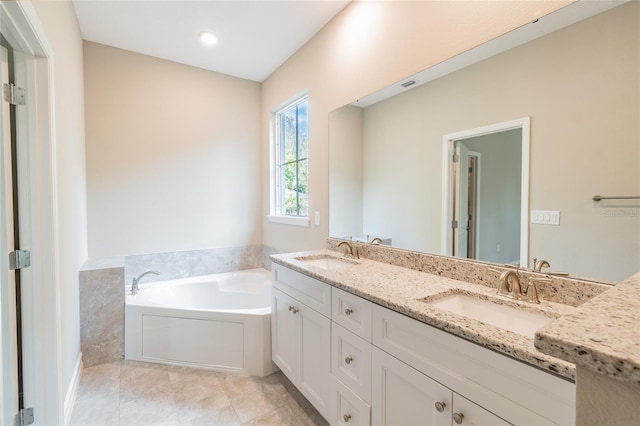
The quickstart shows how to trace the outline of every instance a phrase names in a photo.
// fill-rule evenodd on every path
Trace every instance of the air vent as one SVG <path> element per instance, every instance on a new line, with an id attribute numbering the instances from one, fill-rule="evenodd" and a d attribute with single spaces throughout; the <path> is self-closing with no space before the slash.
<path id="1" fill-rule="evenodd" d="M 405 88 L 409 87 L 417 83 L 417 81 L 413 79 L 411 80 L 409 80 L 401 84 L 402 87 Z"/>

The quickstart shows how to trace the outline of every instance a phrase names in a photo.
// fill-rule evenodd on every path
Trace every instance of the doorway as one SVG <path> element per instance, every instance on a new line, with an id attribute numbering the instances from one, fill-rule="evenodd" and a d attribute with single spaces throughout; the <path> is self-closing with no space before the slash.
<path id="1" fill-rule="evenodd" d="M 24 103 L 16 107 L 13 125 L 16 137 L 15 161 L 19 179 L 8 184 L 6 177 L 4 146 L 3 142 L 0 200 L 4 212 L 9 212 L 20 221 L 19 238 L 20 248 L 31 251 L 33 261 L 30 267 L 20 270 L 20 314 L 15 315 L 22 322 L 22 395 L 25 407 L 33 408 L 36 424 L 65 424 L 61 392 L 59 285 L 57 254 L 58 241 L 56 221 L 55 164 L 55 132 L 53 126 L 54 104 L 50 85 L 53 81 L 53 51 L 34 7 L 28 2 L 0 2 L 0 25 L 3 35 L 13 52 L 14 79 L 17 86 L 24 88 Z M 8 235 L 11 221 L 3 214 L 0 223 L 0 275 L 3 279 L 0 303 L 2 350 L 0 354 L 2 389 L 0 401 L 0 423 L 13 425 L 20 396 L 17 379 L 12 383 L 13 377 L 17 377 L 17 348 L 8 340 L 13 326 L 5 322 L 10 309 L 7 302 L 16 298 L 8 293 L 10 272 L 8 251 L 16 249 Z M 17 184 L 18 209 L 8 208 L 9 199 L 7 193 Z M 15 354 L 15 367 L 10 367 L 11 354 Z M 2 125 L 2 135 L 7 126 Z"/>
<path id="2" fill-rule="evenodd" d="M 0 315 L 2 323 L 0 338 L 2 345 L 1 361 L 2 381 L 2 402 L 0 410 L 0 418 L 3 424 L 11 424 L 15 415 L 20 409 L 23 402 L 22 396 L 21 363 L 20 314 L 20 275 L 19 270 L 13 270 L 8 263 L 9 254 L 15 250 L 19 244 L 17 176 L 17 165 L 15 119 L 15 108 L 7 101 L 3 94 L 0 109 L 2 118 L 0 122 L 2 138 L 2 146 L 0 154 L 0 209 L 4 212 L 0 230 L 1 240 L 0 255 L 3 264 L 0 279 Z M 13 83 L 13 49 L 0 33 L 0 87 L 4 93 L 4 86 Z"/>
<path id="3" fill-rule="evenodd" d="M 456 187 L 456 195 L 454 195 L 454 211 L 458 210 L 455 216 L 458 223 L 453 228 L 453 255 L 470 259 L 477 259 L 478 247 L 478 235 L 480 219 L 479 200 L 481 196 L 480 175 L 480 165 L 481 153 L 469 150 L 461 141 L 456 148 L 458 155 L 458 164 L 453 166 L 457 169 L 454 173 L 454 177 L 459 183 Z"/>
<path id="4" fill-rule="evenodd" d="M 520 119 L 454 133 L 443 136 L 443 216 L 441 254 L 490 262 L 527 265 L 528 251 L 528 228 L 529 118 Z"/>

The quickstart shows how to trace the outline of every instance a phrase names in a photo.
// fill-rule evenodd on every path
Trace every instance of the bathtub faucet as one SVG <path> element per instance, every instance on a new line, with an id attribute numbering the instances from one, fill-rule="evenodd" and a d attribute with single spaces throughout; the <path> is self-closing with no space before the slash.
<path id="1" fill-rule="evenodd" d="M 132 281 L 131 292 L 132 295 L 136 295 L 139 290 L 139 281 L 146 275 L 151 274 L 160 275 L 160 272 L 156 271 L 147 271 L 136 277 L 134 277 Z"/>

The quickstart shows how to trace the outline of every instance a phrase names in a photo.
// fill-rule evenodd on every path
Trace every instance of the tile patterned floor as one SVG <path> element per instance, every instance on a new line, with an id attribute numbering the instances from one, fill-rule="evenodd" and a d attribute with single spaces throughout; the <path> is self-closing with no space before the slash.
<path id="1" fill-rule="evenodd" d="M 144 425 L 173 426 L 202 425 L 220 426 L 233 425 L 268 425 L 323 426 L 328 424 L 281 372 L 262 378 L 249 377 L 213 371 L 127 361 L 104 364 L 84 369 L 69 426 L 133 426 Z"/>

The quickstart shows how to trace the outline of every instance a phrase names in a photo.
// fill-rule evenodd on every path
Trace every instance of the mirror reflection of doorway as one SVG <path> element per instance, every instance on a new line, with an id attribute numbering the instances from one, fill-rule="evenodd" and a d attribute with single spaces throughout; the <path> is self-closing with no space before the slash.
<path id="1" fill-rule="evenodd" d="M 455 155 L 453 160 L 454 176 L 454 190 L 456 195 L 453 199 L 454 220 L 452 224 L 453 232 L 453 250 L 452 255 L 476 260 L 477 221 L 479 189 L 478 184 L 478 168 L 480 153 L 468 150 L 463 141 L 455 141 Z"/>
<path id="2" fill-rule="evenodd" d="M 453 215 L 451 240 L 452 248 L 451 254 L 458 257 L 501 263 L 515 263 L 520 261 L 521 251 L 522 145 L 522 128 L 511 129 L 454 140 L 452 161 L 453 181 L 452 211 Z"/>

